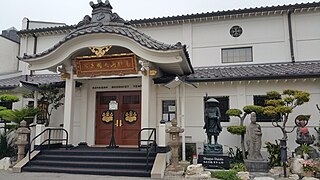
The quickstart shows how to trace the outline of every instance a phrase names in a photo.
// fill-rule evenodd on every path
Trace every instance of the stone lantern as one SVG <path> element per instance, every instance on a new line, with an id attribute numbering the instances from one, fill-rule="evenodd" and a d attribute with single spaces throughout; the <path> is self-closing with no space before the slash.
<path id="1" fill-rule="evenodd" d="M 172 126 L 170 128 L 166 129 L 166 132 L 170 134 L 170 140 L 169 144 L 172 150 L 172 155 L 171 164 L 168 169 L 170 171 L 181 171 L 183 167 L 179 165 L 179 155 L 178 151 L 180 144 L 180 142 L 179 133 L 183 133 L 184 131 L 184 129 L 182 129 L 179 127 L 177 127 L 177 120 L 175 119 L 174 118 L 171 122 Z"/>
<path id="2" fill-rule="evenodd" d="M 20 126 L 17 130 L 18 138 L 17 136 L 17 141 L 14 143 L 17 145 L 18 149 L 18 155 L 17 162 L 21 161 L 24 157 L 25 153 L 25 146 L 28 145 L 28 137 L 30 133 L 30 131 L 27 127 L 27 124 L 25 120 L 24 120 L 20 122 Z"/>

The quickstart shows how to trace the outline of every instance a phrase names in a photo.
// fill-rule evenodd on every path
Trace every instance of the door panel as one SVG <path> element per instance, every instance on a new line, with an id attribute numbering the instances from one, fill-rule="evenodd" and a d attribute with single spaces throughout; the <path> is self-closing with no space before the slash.
<path id="1" fill-rule="evenodd" d="M 138 133 L 141 127 L 141 91 L 134 91 L 130 92 L 98 92 L 96 96 L 97 97 L 96 106 L 96 145 L 105 145 L 109 144 L 111 138 L 112 128 L 112 122 L 110 118 L 113 117 L 115 124 L 115 140 L 117 145 L 137 145 Z M 108 111 L 109 105 L 110 100 L 116 100 L 118 103 L 118 110 L 113 112 L 112 116 L 110 115 L 112 112 Z"/>
<path id="2" fill-rule="evenodd" d="M 109 144 L 111 137 L 112 125 L 112 121 L 103 121 L 103 117 L 107 117 L 102 115 L 105 115 L 107 111 L 108 113 L 109 106 L 109 102 L 112 100 L 116 100 L 117 102 L 117 98 L 118 98 L 116 93 L 107 93 L 109 94 L 101 93 L 97 93 L 96 98 L 96 144 L 102 145 Z M 118 112 L 115 112 L 112 114 L 113 120 L 115 116 L 116 118 L 116 113 Z M 111 114 L 109 112 L 109 119 Z"/>

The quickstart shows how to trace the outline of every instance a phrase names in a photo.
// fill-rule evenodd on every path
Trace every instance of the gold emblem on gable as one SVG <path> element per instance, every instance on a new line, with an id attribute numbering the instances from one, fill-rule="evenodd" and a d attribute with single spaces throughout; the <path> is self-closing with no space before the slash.
<path id="1" fill-rule="evenodd" d="M 107 112 L 103 112 L 101 116 L 102 116 L 102 121 L 106 122 L 107 123 L 112 122 L 113 118 L 113 113 L 109 111 L 105 111 Z"/>
<path id="2" fill-rule="evenodd" d="M 113 46 L 105 46 L 101 47 L 89 47 L 89 48 L 97 57 L 101 57 L 105 55 L 112 47 Z"/>
<path id="3" fill-rule="evenodd" d="M 132 123 L 133 122 L 137 121 L 138 115 L 138 113 L 136 111 L 130 110 L 126 112 L 125 115 L 125 121 Z"/>

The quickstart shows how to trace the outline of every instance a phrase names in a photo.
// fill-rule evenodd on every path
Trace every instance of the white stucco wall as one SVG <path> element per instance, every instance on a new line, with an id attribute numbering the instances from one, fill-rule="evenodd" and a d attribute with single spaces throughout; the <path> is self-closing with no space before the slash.
<path id="1" fill-rule="evenodd" d="M 203 22 L 185 22 L 180 24 L 155 26 L 138 28 L 141 31 L 157 40 L 165 43 L 174 44 L 178 42 L 186 44 L 194 67 L 204 66 L 227 65 L 233 64 L 221 62 L 221 48 L 253 47 L 253 62 L 246 63 L 262 63 L 287 62 L 291 62 L 289 40 L 288 18 L 286 12 L 282 15 L 253 16 L 242 18 L 225 19 L 221 18 L 219 20 Z M 320 47 L 320 33 L 316 30 L 320 28 L 320 23 L 318 20 L 320 17 L 320 13 L 317 11 L 313 12 L 292 13 L 292 26 L 294 46 L 294 52 L 296 61 L 318 60 L 320 55 L 319 51 L 315 50 L 316 47 Z M 45 51 L 63 38 L 67 34 L 59 34 L 55 35 L 42 35 L 38 37 L 37 49 L 37 53 Z M 22 38 L 20 55 L 21 57 L 24 53 L 33 54 L 33 49 L 34 37 Z M 230 28 L 235 25 L 242 26 L 243 34 L 237 38 L 232 37 L 229 33 Z M 37 23 L 33 23 L 32 27 L 36 27 Z M 21 65 L 21 69 L 28 67 Z M 49 27 L 55 24 L 48 24 Z M 40 22 L 39 27 L 43 27 Z"/>
<path id="2" fill-rule="evenodd" d="M 295 34 L 296 40 L 295 49 L 296 47 L 296 56 L 298 60 L 319 60 L 320 55 L 320 51 L 319 51 L 314 48 L 320 47 L 320 32 L 316 29 L 320 29 L 320 13 L 311 13 L 309 14 L 302 14 L 298 16 L 293 17 L 295 21 L 294 22 L 293 33 Z"/>
<path id="3" fill-rule="evenodd" d="M 15 57 L 18 56 L 19 50 L 19 44 L 17 43 L 0 36 L 0 60 L 1 64 L 0 69 L 0 74 L 4 74 L 13 73 L 18 71 L 18 59 Z"/>
<path id="4" fill-rule="evenodd" d="M 231 82 L 217 83 L 203 83 L 197 84 L 198 88 L 194 88 L 186 86 L 186 112 L 185 117 L 186 124 L 185 135 L 190 138 L 192 142 L 204 142 L 206 139 L 206 135 L 203 129 L 204 119 L 204 109 L 203 98 L 207 92 L 209 96 L 229 96 L 229 102 L 230 108 L 237 108 L 242 109 L 243 106 L 248 105 L 253 105 L 253 95 L 264 95 L 269 91 L 275 90 L 281 92 L 286 89 L 293 89 L 306 91 L 311 94 L 311 98 L 309 102 L 302 106 L 296 108 L 290 116 L 289 122 L 287 123 L 288 129 L 292 128 L 294 124 L 293 119 L 300 114 L 307 114 L 312 115 L 308 126 L 311 133 L 316 136 L 316 134 L 312 127 L 318 127 L 319 123 L 319 113 L 315 106 L 320 102 L 320 96 L 319 79 L 307 79 L 305 80 L 290 80 L 254 81 Z M 232 147 L 236 146 L 240 147 L 240 136 L 231 135 L 231 134 L 227 132 L 227 127 L 233 125 L 239 125 L 239 121 L 237 118 L 231 117 L 229 122 L 222 122 L 223 130 L 220 135 L 218 142 L 224 145 Z M 271 123 L 267 122 L 260 122 L 263 133 L 263 142 L 269 141 L 274 142 L 275 139 L 280 139 L 282 136 L 280 129 L 273 127 Z M 161 104 L 163 100 L 175 100 L 175 90 L 169 90 L 163 87 L 159 87 L 157 98 L 158 102 L 157 111 L 157 121 L 160 122 L 162 110 Z M 295 142 L 296 137 L 294 132 L 289 135 L 288 147 L 291 152 L 297 145 Z M 245 119 L 245 124 L 250 124 L 249 116 Z"/>
<path id="5" fill-rule="evenodd" d="M 226 19 L 221 18 L 220 20 L 205 22 L 194 22 L 174 25 L 155 27 L 146 27 L 138 29 L 160 41 L 173 43 L 179 41 L 187 45 L 193 66 L 197 67 L 202 66 L 229 65 L 241 63 L 221 63 L 221 48 L 253 47 L 253 62 L 246 63 L 260 63 L 291 62 L 289 38 L 288 18 L 286 13 L 282 15 L 258 16 L 252 16 L 248 18 Z M 294 52 L 296 61 L 319 60 L 320 52 L 315 49 L 315 47 L 320 47 L 320 33 L 316 30 L 320 28 L 320 22 L 316 20 L 320 18 L 320 12 L 310 12 L 306 13 L 296 13 L 292 14 L 293 39 L 294 47 Z M 230 28 L 236 24 L 242 27 L 243 31 L 242 35 L 237 38 L 232 37 L 229 33 Z"/>
<path id="6" fill-rule="evenodd" d="M 157 40 L 167 43 L 174 44 L 179 41 L 187 45 L 193 66 L 203 66 L 232 65 L 221 63 L 221 48 L 246 47 L 253 46 L 253 63 L 291 62 L 290 53 L 287 14 L 282 15 L 254 16 L 248 18 L 224 19 L 209 22 L 187 22 L 180 24 L 137 28 Z M 203 97 L 207 93 L 211 96 L 230 96 L 230 108 L 240 108 L 253 103 L 253 95 L 262 95 L 271 90 L 297 89 L 311 92 L 311 101 L 302 107 L 297 108 L 291 116 L 292 120 L 298 114 L 311 114 L 310 127 L 319 125 L 318 118 L 319 114 L 315 107 L 320 100 L 319 80 L 307 79 L 297 79 L 299 80 L 259 81 L 228 82 L 206 83 L 197 84 L 198 88 L 186 87 L 186 128 L 185 135 L 193 142 L 204 142 L 206 138 L 203 128 Z M 96 86 L 105 87 L 111 84 L 139 84 L 141 80 L 123 79 L 111 79 L 107 80 L 81 80 L 84 84 L 79 88 L 77 88 L 74 100 L 74 107 L 75 111 L 73 123 L 73 132 L 72 143 L 76 144 L 84 140 L 90 145 L 94 145 L 95 133 L 95 92 L 100 91 L 116 91 L 137 90 L 137 88 L 122 89 L 92 88 Z M 314 60 L 319 60 L 320 54 L 320 30 L 319 11 L 304 13 L 293 13 L 292 18 L 294 48 L 297 61 Z M 175 100 L 175 90 L 170 90 L 160 86 L 153 86 L 151 105 L 151 113 L 155 115 L 155 119 L 148 120 L 150 127 L 158 126 L 162 116 L 162 100 Z M 239 121 L 235 118 L 231 118 L 230 122 L 222 122 L 224 128 L 219 138 L 220 143 L 229 146 L 240 146 L 239 142 L 240 137 L 231 135 L 226 131 L 226 127 L 232 125 L 238 125 Z M 64 37 L 60 34 L 58 35 L 38 36 L 37 52 L 43 52 Z M 281 132 L 269 123 L 260 123 L 263 131 L 263 141 L 271 141 L 281 138 Z M 20 55 L 33 53 L 34 37 L 21 37 Z M 243 34 L 238 38 L 231 37 L 229 33 L 230 28 L 235 25 L 243 27 Z M 63 108 L 61 108 L 52 115 L 56 120 L 52 125 L 60 125 L 63 119 Z M 291 151 L 296 145 L 294 132 L 289 137 L 289 147 Z M 26 63 L 21 63 L 20 68 L 24 73 L 28 74 Z M 291 120 L 289 127 L 293 125 Z M 310 132 L 314 133 L 311 127 Z"/>

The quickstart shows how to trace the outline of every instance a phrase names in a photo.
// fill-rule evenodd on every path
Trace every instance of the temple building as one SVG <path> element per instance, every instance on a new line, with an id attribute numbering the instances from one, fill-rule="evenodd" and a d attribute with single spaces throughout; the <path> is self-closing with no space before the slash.
<path id="1" fill-rule="evenodd" d="M 233 108 L 241 109 L 246 105 L 264 105 L 266 92 L 274 90 L 281 92 L 286 89 L 295 89 L 309 92 L 311 96 L 310 102 L 293 110 L 288 127 L 294 127 L 293 118 L 300 114 L 311 114 L 310 127 L 319 127 L 319 113 L 316 106 L 320 101 L 320 32 L 320 2 L 222 11 L 126 21 L 113 11 L 109 1 L 104 2 L 98 1 L 98 3 L 91 2 L 92 14 L 84 16 L 83 20 L 71 26 L 61 23 L 41 22 L 24 19 L 22 29 L 17 33 L 20 37 L 18 60 L 19 76 L 1 78 L 0 89 L 13 90 L 22 86 L 37 86 L 41 84 L 60 84 L 65 95 L 63 107 L 53 112 L 49 127 L 62 127 L 69 132 L 70 142 L 73 146 L 85 141 L 90 147 L 110 144 L 112 119 L 115 123 L 115 138 L 117 145 L 126 147 L 137 145 L 138 132 L 143 128 L 156 128 L 158 145 L 167 145 L 165 132 L 160 128 L 160 122 L 166 123 L 176 117 L 179 125 L 185 130 L 181 133 L 183 154 L 185 159 L 185 143 L 196 144 L 200 147 L 207 138 L 203 129 L 204 121 L 204 100 L 207 96 L 216 98 L 220 103 L 222 129 L 218 142 L 226 147 L 240 146 L 240 137 L 234 136 L 227 132 L 226 127 L 239 124 L 239 119 L 225 115 L 227 110 Z M 262 126 L 263 142 L 282 138 L 281 131 L 271 125 L 271 119 L 263 116 L 258 116 L 257 121 Z M 296 146 L 294 132 L 289 136 L 288 147 L 291 152 Z M 116 111 L 109 110 L 110 101 L 117 103 Z M 24 100 L 22 107 L 34 99 Z M 245 119 L 245 124 L 250 124 L 249 119 Z"/>

